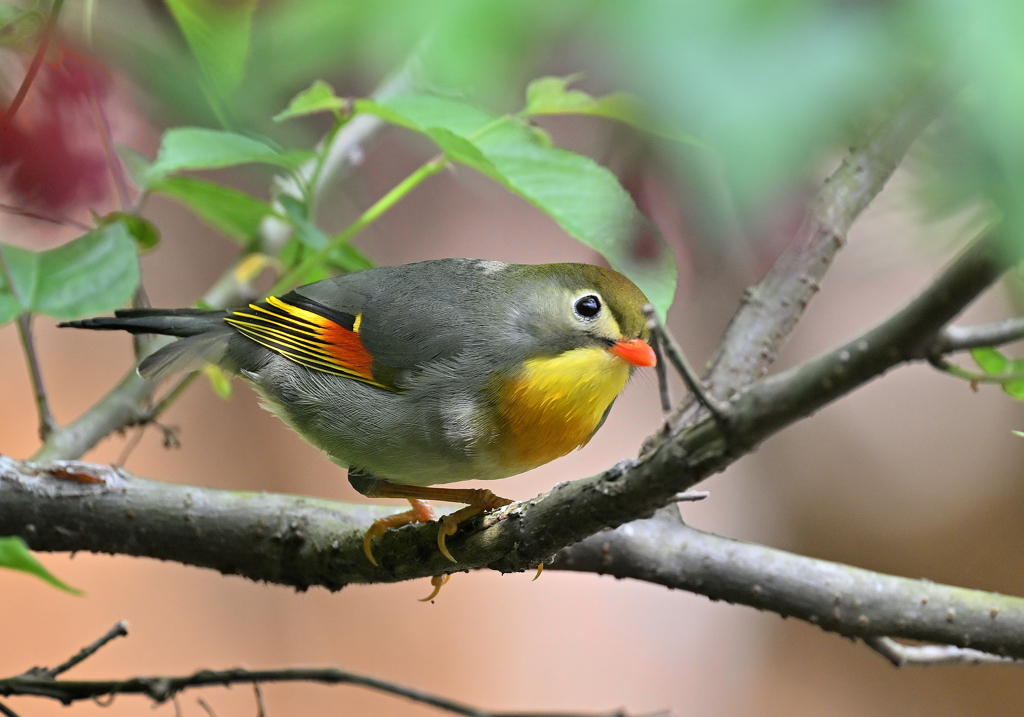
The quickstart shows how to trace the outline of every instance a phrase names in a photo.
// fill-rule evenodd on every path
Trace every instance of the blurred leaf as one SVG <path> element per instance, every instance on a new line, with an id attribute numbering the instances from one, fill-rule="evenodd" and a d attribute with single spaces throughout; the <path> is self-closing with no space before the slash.
<path id="1" fill-rule="evenodd" d="M 83 595 L 82 591 L 66 584 L 50 573 L 34 556 L 29 550 L 23 539 L 16 537 L 0 537 L 0 567 L 24 572 L 38 577 L 56 588 L 74 595 Z"/>
<path id="2" fill-rule="evenodd" d="M 330 238 L 308 219 L 308 211 L 306 205 L 291 197 L 283 195 L 279 199 L 295 231 L 295 238 L 302 246 L 314 251 L 320 251 L 330 243 Z M 347 273 L 374 267 L 374 263 L 350 244 L 344 244 L 334 249 L 327 257 L 326 265 Z M 288 267 L 298 266 L 303 257 L 303 252 L 293 248 L 286 257 L 290 260 L 286 262 L 283 254 L 281 258 Z M 301 279 L 301 284 L 327 277 L 317 274 L 315 279 L 312 274 Z"/>
<path id="3" fill-rule="evenodd" d="M 26 12 L 24 10 L 7 2 L 0 2 L 0 30 L 8 31 L 6 26 L 17 19 Z"/>
<path id="4" fill-rule="evenodd" d="M 1010 364 L 1009 360 L 999 351 L 990 347 L 971 348 L 970 353 L 977 364 L 987 375 L 997 375 L 1009 372 Z"/>
<path id="5" fill-rule="evenodd" d="M 526 90 L 527 102 L 521 116 L 576 114 L 596 116 L 618 121 L 647 132 L 671 139 L 701 145 L 705 144 L 685 133 L 658 127 L 644 114 L 636 97 L 623 92 L 617 92 L 596 98 L 585 92 L 568 88 L 579 77 L 575 75 L 567 77 L 544 77 L 531 81 Z"/>
<path id="6" fill-rule="evenodd" d="M 1022 437 L 1024 437 L 1024 432 L 1013 430 L 1012 432 L 1016 435 Z"/>
<path id="7" fill-rule="evenodd" d="M 222 96 L 230 94 L 240 83 L 244 75 L 249 46 L 253 12 L 259 0 L 166 0 L 166 5 L 174 17 L 202 70 L 214 89 Z"/>
<path id="8" fill-rule="evenodd" d="M 122 223 L 136 242 L 140 252 L 154 248 L 159 242 L 159 232 L 153 224 L 139 215 L 116 211 L 101 217 L 94 216 L 94 220 L 98 226 L 102 227 L 118 222 Z"/>
<path id="9" fill-rule="evenodd" d="M 232 387 L 230 377 L 219 367 L 213 364 L 206 364 L 202 369 L 203 374 L 207 377 L 211 386 L 216 395 L 222 399 L 226 400 L 230 398 L 232 394 Z"/>
<path id="10" fill-rule="evenodd" d="M 10 293 L 4 285 L 3 279 L 0 277 L 0 326 L 4 325 L 18 316 L 21 312 L 21 308 L 17 300 Z"/>
<path id="11" fill-rule="evenodd" d="M 264 217 L 275 213 L 269 205 L 237 190 L 225 186 L 186 176 L 176 176 L 162 178 L 149 186 L 151 191 L 167 195 L 183 203 L 204 220 L 230 237 L 243 242 L 255 236 Z"/>
<path id="12" fill-rule="evenodd" d="M 336 96 L 332 87 L 321 80 L 316 80 L 310 87 L 297 95 L 293 98 L 286 109 L 273 117 L 273 122 L 279 122 L 296 117 L 328 111 L 338 114 L 345 106 L 346 100 Z"/>
<path id="13" fill-rule="evenodd" d="M 124 223 L 118 221 L 90 232 L 55 249 L 37 253 L 10 246 L 3 246 L 3 252 L 16 289 L 14 293 L 22 310 L 63 319 L 72 319 L 88 315 L 108 312 L 130 300 L 139 280 L 138 260 L 135 242 Z M 3 291 L 10 294 L 6 286 Z"/>
<path id="14" fill-rule="evenodd" d="M 133 148 L 125 145 L 116 144 L 115 151 L 117 155 L 133 183 L 140 188 L 144 188 L 145 184 L 146 176 L 152 164 L 148 158 Z"/>
<path id="15" fill-rule="evenodd" d="M 1005 393 L 1018 400 L 1024 400 L 1024 380 L 1020 379 L 1016 380 L 1008 381 L 1003 384 L 1003 389 Z"/>
<path id="16" fill-rule="evenodd" d="M 423 133 L 435 140 L 449 158 L 474 168 L 499 182 L 549 215 L 570 235 L 602 254 L 613 268 L 623 273 L 637 284 L 664 317 L 673 300 L 676 284 L 675 258 L 659 232 L 638 210 L 613 173 L 587 157 L 548 144 L 547 137 L 513 117 L 499 117 L 462 103 L 427 95 L 406 95 L 374 103 L 357 101 L 357 110 L 370 112 L 386 120 Z M 639 257 L 635 241 L 639 237 L 651 240 Z M 453 136 L 465 141 L 456 143 Z"/>
<path id="17" fill-rule="evenodd" d="M 302 150 L 283 150 L 265 141 L 232 132 L 199 128 L 175 128 L 165 132 L 155 161 L 146 173 L 145 182 L 147 186 L 172 173 L 185 170 L 196 170 L 213 169 L 251 163 L 260 163 L 293 169 L 314 156 L 313 152 Z"/>
<path id="18" fill-rule="evenodd" d="M 33 52 L 39 34 L 45 23 L 45 16 L 36 9 L 25 10 L 5 2 L 0 2 L 0 47 L 8 48 L 24 52 Z"/>
<path id="19" fill-rule="evenodd" d="M 1024 379 L 1019 378 L 1017 379 L 1005 381 L 1002 385 L 1004 392 L 1016 399 L 1020 400 L 1024 400 Z M 1009 369 L 1010 373 L 1018 375 L 1024 374 L 1024 360 L 1019 359 L 1011 362 Z"/>
<path id="20" fill-rule="evenodd" d="M 926 10 L 927 3 L 873 3 L 821 2 L 817 0 L 681 2 L 677 0 L 651 0 L 641 3 L 605 3 L 599 16 L 605 42 L 603 46 L 621 86 L 643 97 L 653 107 L 659 122 L 686 129 L 721 153 L 728 184 L 743 214 L 759 208 L 782 188 L 804 179 L 824 153 L 832 152 L 858 124 L 869 122 L 882 103 L 901 93 L 908 81 L 949 51 L 950 43 L 936 27 L 937 10 Z M 965 30 L 954 29 L 951 39 Z"/>

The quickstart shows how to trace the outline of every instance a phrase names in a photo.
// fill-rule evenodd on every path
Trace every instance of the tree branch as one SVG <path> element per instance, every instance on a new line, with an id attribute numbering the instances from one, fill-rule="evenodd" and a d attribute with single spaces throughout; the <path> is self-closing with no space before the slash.
<path id="1" fill-rule="evenodd" d="M 113 638 L 127 634 L 123 620 L 95 642 L 85 648 L 59 668 L 50 671 L 34 668 L 19 675 L 0 680 L 0 696 L 30 695 L 58 700 L 66 706 L 78 701 L 128 694 L 142 694 L 159 703 L 175 698 L 177 694 L 189 689 L 213 686 L 230 686 L 234 684 L 254 684 L 261 714 L 262 702 L 258 688 L 261 683 L 284 682 L 312 682 L 331 685 L 346 684 L 360 686 L 437 708 L 444 711 L 469 717 L 524 717 L 516 713 L 484 711 L 461 703 L 388 681 L 335 668 L 290 668 L 267 670 L 248 670 L 240 668 L 219 671 L 203 670 L 185 676 L 143 676 L 120 680 L 101 680 L 79 681 L 55 679 L 56 675 L 89 657 Z M 580 713 L 530 713 L 530 717 L 585 717 Z M 604 717 L 627 717 L 626 713 L 617 711 L 612 713 L 604 713 Z M 5 715 L 16 714 L 4 706 L 0 711 Z M 590 712 L 586 717 L 603 717 Z"/>
<path id="2" fill-rule="evenodd" d="M 303 587 L 318 583 L 335 589 L 349 582 L 394 581 L 449 573 L 452 567 L 436 549 L 436 524 L 388 532 L 382 537 L 380 569 L 372 567 L 361 552 L 361 536 L 371 519 L 388 509 L 363 507 L 358 519 L 349 507 L 342 518 L 336 504 L 303 499 L 328 508 L 330 514 L 304 512 L 292 527 L 282 526 L 277 512 L 292 504 L 292 497 L 229 493 L 151 482 L 73 462 L 57 464 L 65 474 L 94 471 L 95 483 L 45 480 L 47 467 L 1 459 L 0 476 L 0 534 L 22 536 L 34 549 L 117 552 L 163 558 Z M 760 381 L 732 400 L 733 417 L 727 433 L 710 417 L 659 442 L 638 461 L 624 461 L 599 475 L 560 485 L 539 498 L 481 517 L 447 541 L 462 569 L 487 567 L 515 572 L 538 565 L 557 551 L 599 531 L 651 515 L 681 492 L 729 464 L 771 435 L 902 362 L 928 357 L 938 331 L 1019 257 L 1003 250 L 997 233 L 991 232 L 965 250 L 932 284 L 888 320 L 838 349 L 791 370 Z"/>
<path id="3" fill-rule="evenodd" d="M 887 637 L 869 637 L 864 639 L 866 645 L 880 654 L 897 667 L 913 665 L 968 664 L 974 665 L 999 663 L 1010 664 L 1017 662 L 1014 658 L 1003 657 L 974 649 L 932 645 L 914 646 L 903 645 Z"/>
<path id="4" fill-rule="evenodd" d="M 888 575 L 709 534 L 661 516 L 595 535 L 557 554 L 549 569 L 606 574 L 621 578 L 632 578 L 705 595 L 714 600 L 723 600 L 802 619 L 827 631 L 850 637 L 890 636 L 973 648 L 994 654 L 1024 657 L 1024 599 Z"/>
<path id="5" fill-rule="evenodd" d="M 886 183 L 915 139 L 940 112 L 950 93 L 941 72 L 926 82 L 889 116 L 861 143 L 853 148 L 850 155 L 830 177 L 812 203 L 794 239 L 760 282 L 746 290 L 739 308 L 730 322 L 704 374 L 704 385 L 715 398 L 726 399 L 745 386 L 764 375 L 785 343 L 806 307 L 820 288 L 820 283 L 839 249 L 844 245 L 850 227 Z M 701 408 L 693 402 L 683 402 L 669 420 L 670 432 L 677 433 L 697 420 Z"/>
<path id="6" fill-rule="evenodd" d="M 27 674 L 55 678 L 87 659 L 112 640 L 128 635 L 127 622 L 123 620 L 117 623 L 109 630 L 95 641 L 84 647 L 77 653 L 63 663 L 53 668 L 37 670 L 29 670 Z"/>
<path id="7" fill-rule="evenodd" d="M 948 326 L 940 333 L 933 347 L 933 355 L 942 355 L 982 347 L 993 347 L 1016 341 L 1024 338 L 1024 318 L 1016 317 L 986 324 L 966 327 Z"/>

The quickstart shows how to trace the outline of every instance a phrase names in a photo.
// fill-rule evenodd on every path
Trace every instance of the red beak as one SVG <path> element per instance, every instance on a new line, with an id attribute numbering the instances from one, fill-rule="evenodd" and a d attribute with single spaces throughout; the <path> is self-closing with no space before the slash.
<path id="1" fill-rule="evenodd" d="M 630 339 L 616 342 L 608 349 L 610 353 L 621 358 L 630 364 L 636 366 L 644 366 L 648 367 L 655 366 L 657 362 L 655 354 L 653 350 L 647 343 L 640 339 Z"/>

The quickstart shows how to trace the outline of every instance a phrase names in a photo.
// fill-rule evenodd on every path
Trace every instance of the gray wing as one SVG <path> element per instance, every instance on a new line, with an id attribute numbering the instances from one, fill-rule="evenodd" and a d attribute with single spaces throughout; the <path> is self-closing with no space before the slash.
<path id="1" fill-rule="evenodd" d="M 377 363 L 398 370 L 411 369 L 424 363 L 456 356 L 476 333 L 480 323 L 477 312 L 494 303 L 497 287 L 493 278 L 508 266 L 502 263 L 465 259 L 444 259 L 367 270 L 314 283 L 295 289 L 295 293 L 331 311 L 359 318 L 359 334 L 361 342 Z"/>

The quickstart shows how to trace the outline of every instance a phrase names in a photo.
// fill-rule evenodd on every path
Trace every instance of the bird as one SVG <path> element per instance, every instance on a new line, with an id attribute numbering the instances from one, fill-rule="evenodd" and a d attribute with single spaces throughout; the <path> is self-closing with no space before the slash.
<path id="1" fill-rule="evenodd" d="M 445 543 L 468 518 L 513 503 L 486 489 L 443 488 L 438 485 L 473 479 L 501 479 L 543 465 L 589 443 L 636 368 L 656 365 L 644 309 L 649 300 L 631 280 L 611 269 L 583 263 L 517 264 L 475 259 L 437 259 L 350 273 L 318 281 L 232 310 L 134 308 L 116 311 L 114 316 L 68 321 L 59 326 L 179 337 L 142 360 L 136 371 L 145 379 L 157 380 L 213 363 L 243 378 L 260 394 L 262 404 L 347 472 L 351 485 L 366 497 L 408 499 L 411 509 L 376 521 L 364 534 L 363 551 L 375 566 L 372 541 L 393 527 L 435 520 L 428 499 L 466 504 L 440 520 L 437 543 L 444 557 L 457 563 Z"/>

